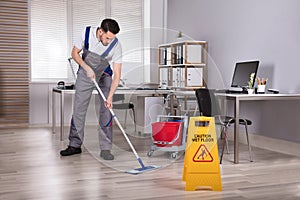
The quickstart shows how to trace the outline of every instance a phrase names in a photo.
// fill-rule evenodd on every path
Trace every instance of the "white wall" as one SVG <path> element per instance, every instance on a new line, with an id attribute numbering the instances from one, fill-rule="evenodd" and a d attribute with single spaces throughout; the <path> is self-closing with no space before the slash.
<path id="1" fill-rule="evenodd" d="M 150 82 L 158 83 L 159 82 L 158 77 L 158 64 L 157 66 L 158 60 L 158 44 L 159 44 L 163 43 L 163 39 L 164 29 L 163 30 L 164 24 L 164 1 L 166 0 L 151 0 L 150 13 L 150 42 L 150 47 L 151 51 L 150 56 L 150 71 L 149 69 L 150 75 Z"/>
<path id="2" fill-rule="evenodd" d="M 174 30 L 181 30 L 185 34 L 190 37 L 197 40 L 204 40 L 208 41 L 208 51 L 209 55 L 208 64 L 208 86 L 212 88 L 228 87 L 230 83 L 233 72 L 234 66 L 237 61 L 252 60 L 256 59 L 260 60 L 260 64 L 258 72 L 258 77 L 268 77 L 269 81 L 266 87 L 279 89 L 281 93 L 289 92 L 300 93 L 299 68 L 300 36 L 300 14 L 299 9 L 300 5 L 300 1 L 296 0 L 228 0 L 224 1 L 218 0 L 170 0 L 168 3 L 168 28 Z M 267 136 L 300 142 L 300 127 L 298 115 L 300 111 L 300 103 L 291 101 L 285 101 L 279 102 L 263 102 L 249 103 L 242 109 L 242 115 L 246 116 L 255 122 L 250 131 Z"/>
<path id="3" fill-rule="evenodd" d="M 298 10 L 300 6 L 300 1 L 296 0 L 289 0 L 285 1 L 279 0 L 228 0 L 224 1 L 216 0 L 190 0 L 184 1 L 176 0 L 172 0 L 168 2 L 168 28 L 178 30 L 182 30 L 187 35 L 195 39 L 208 41 L 209 53 L 211 57 L 211 62 L 215 63 L 221 74 L 224 74 L 223 79 L 225 86 L 229 86 L 234 66 L 236 61 L 257 59 L 261 61 L 260 67 L 258 75 L 264 75 L 268 76 L 271 82 L 268 86 L 276 88 L 283 92 L 300 92 L 300 81 L 297 73 L 299 60 L 298 56 L 300 49 L 300 25 L 300 14 Z M 214 76 L 210 74 L 210 82 L 215 81 Z"/>
<path id="4" fill-rule="evenodd" d="M 52 125 L 52 98 L 53 94 L 52 92 L 52 88 L 57 86 L 56 84 L 48 83 L 31 83 L 30 86 L 30 124 L 34 125 L 35 124 L 41 125 L 47 124 Z M 65 101 L 64 106 L 65 110 L 64 115 L 64 121 L 66 125 L 69 125 L 72 116 L 73 96 L 71 95 L 65 95 Z M 86 122 L 92 124 L 97 123 L 97 118 L 95 106 L 95 96 L 93 95 L 91 99 L 90 105 L 88 110 Z M 60 96 L 55 92 L 55 100 L 56 120 L 57 126 L 60 122 Z"/>

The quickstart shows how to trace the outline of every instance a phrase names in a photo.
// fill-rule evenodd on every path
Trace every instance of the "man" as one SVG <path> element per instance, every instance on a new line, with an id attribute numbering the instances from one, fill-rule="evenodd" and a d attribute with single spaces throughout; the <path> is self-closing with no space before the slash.
<path id="1" fill-rule="evenodd" d="M 100 156 L 105 160 L 113 160 L 114 156 L 111 154 L 112 144 L 112 127 L 111 125 L 112 117 L 109 111 L 112 107 L 112 101 L 113 95 L 117 88 L 121 77 L 122 57 L 122 48 L 120 43 L 116 37 L 116 35 L 120 30 L 118 23 L 112 19 L 104 19 L 101 23 L 101 27 L 86 27 L 80 38 L 77 39 L 72 50 L 72 58 L 80 65 L 75 86 L 76 91 L 75 94 L 73 112 L 69 136 L 69 143 L 68 147 L 60 152 L 61 156 L 68 156 L 81 153 L 81 145 L 83 144 L 85 120 L 87 110 L 93 89 L 95 88 L 92 80 L 95 79 L 107 99 L 105 102 L 99 95 L 101 106 L 100 104 L 99 129 L 99 142 L 101 151 Z M 79 55 L 83 51 L 82 57 Z"/>

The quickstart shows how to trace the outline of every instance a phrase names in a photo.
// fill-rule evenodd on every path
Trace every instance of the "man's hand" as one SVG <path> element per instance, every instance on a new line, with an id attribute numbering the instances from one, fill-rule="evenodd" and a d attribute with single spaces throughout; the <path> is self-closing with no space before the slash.
<path id="1" fill-rule="evenodd" d="M 106 108 L 111 109 L 112 109 L 113 105 L 112 107 L 112 102 L 113 96 L 119 84 L 121 75 L 121 70 L 122 64 L 118 63 L 114 63 L 113 65 L 113 69 L 114 75 L 110 89 L 109 94 L 107 98 L 107 101 L 105 103 Z"/>
<path id="2" fill-rule="evenodd" d="M 112 109 L 113 105 L 112 107 L 112 98 L 108 97 L 106 101 L 105 102 L 105 107 L 108 109 Z"/>
<path id="3" fill-rule="evenodd" d="M 91 80 L 95 80 L 96 76 L 95 78 L 95 74 L 93 70 L 89 67 L 86 69 L 87 75 L 87 77 L 91 79 Z"/>
<path id="4" fill-rule="evenodd" d="M 87 77 L 91 79 L 91 80 L 95 79 L 95 74 L 93 70 L 90 66 L 85 63 L 80 55 L 80 53 L 82 50 L 77 48 L 75 45 L 72 50 L 72 57 L 76 62 L 78 64 L 86 71 L 87 75 Z"/>

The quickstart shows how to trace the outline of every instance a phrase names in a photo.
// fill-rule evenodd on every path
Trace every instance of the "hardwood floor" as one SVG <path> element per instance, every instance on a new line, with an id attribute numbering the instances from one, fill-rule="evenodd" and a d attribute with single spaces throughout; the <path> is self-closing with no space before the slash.
<path id="1" fill-rule="evenodd" d="M 145 200 L 160 199 L 168 200 L 181 199 L 223 199 L 227 200 L 260 199 L 284 199 L 289 200 L 300 199 L 300 157 L 258 148 L 253 148 L 254 162 L 249 162 L 247 147 L 241 143 L 240 156 L 240 164 L 232 164 L 233 154 L 224 154 L 221 177 L 222 177 L 223 192 L 218 192 L 206 190 L 184 191 L 185 184 L 182 180 L 183 156 L 176 160 L 170 159 L 170 152 L 156 151 L 150 159 L 146 155 L 152 142 L 149 138 L 141 138 L 129 133 L 131 139 L 139 154 L 146 165 L 159 165 L 163 167 L 157 170 L 137 175 L 129 175 L 123 171 L 139 167 L 138 163 L 121 133 L 116 129 L 114 136 L 114 145 L 113 152 L 115 156 L 115 161 L 104 161 L 99 158 L 98 138 L 92 129 L 86 132 L 85 144 L 82 154 L 69 157 L 60 157 L 59 151 L 67 146 L 67 135 L 64 142 L 59 141 L 59 134 L 52 134 L 51 128 L 38 128 L 0 130 L 0 199 L 18 200 L 28 199 L 32 200 L 39 199 L 47 200 L 58 199 L 70 200 L 83 199 L 141 199 Z M 232 152 L 232 142 L 230 148 Z"/>

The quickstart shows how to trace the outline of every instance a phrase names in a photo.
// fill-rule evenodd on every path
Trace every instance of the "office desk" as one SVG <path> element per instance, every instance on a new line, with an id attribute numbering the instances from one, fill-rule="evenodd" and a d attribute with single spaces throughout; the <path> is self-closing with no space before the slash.
<path id="1" fill-rule="evenodd" d="M 230 100 L 234 102 L 234 113 L 235 121 L 238 122 L 240 117 L 239 118 L 240 110 L 240 103 L 244 101 L 261 101 L 280 100 L 278 101 L 285 100 L 300 100 L 300 94 L 255 94 L 251 95 L 245 94 L 232 94 L 216 93 L 217 97 L 219 97 L 223 99 Z M 235 123 L 234 128 L 234 163 L 239 163 L 239 123 Z"/>
<path id="2" fill-rule="evenodd" d="M 75 94 L 75 90 L 67 90 L 55 88 L 53 88 L 52 93 L 52 132 L 55 133 L 56 129 L 56 101 L 55 99 L 56 95 L 54 94 L 58 94 L 60 96 L 59 100 L 60 100 L 60 138 L 61 142 L 63 140 L 64 128 L 64 103 L 65 95 L 73 95 Z M 115 93 L 116 94 L 134 95 L 145 96 L 156 96 L 160 95 L 169 94 L 171 90 L 155 89 L 139 89 L 141 90 L 133 89 L 117 89 Z M 99 93 L 95 89 L 92 94 L 94 95 Z"/>

